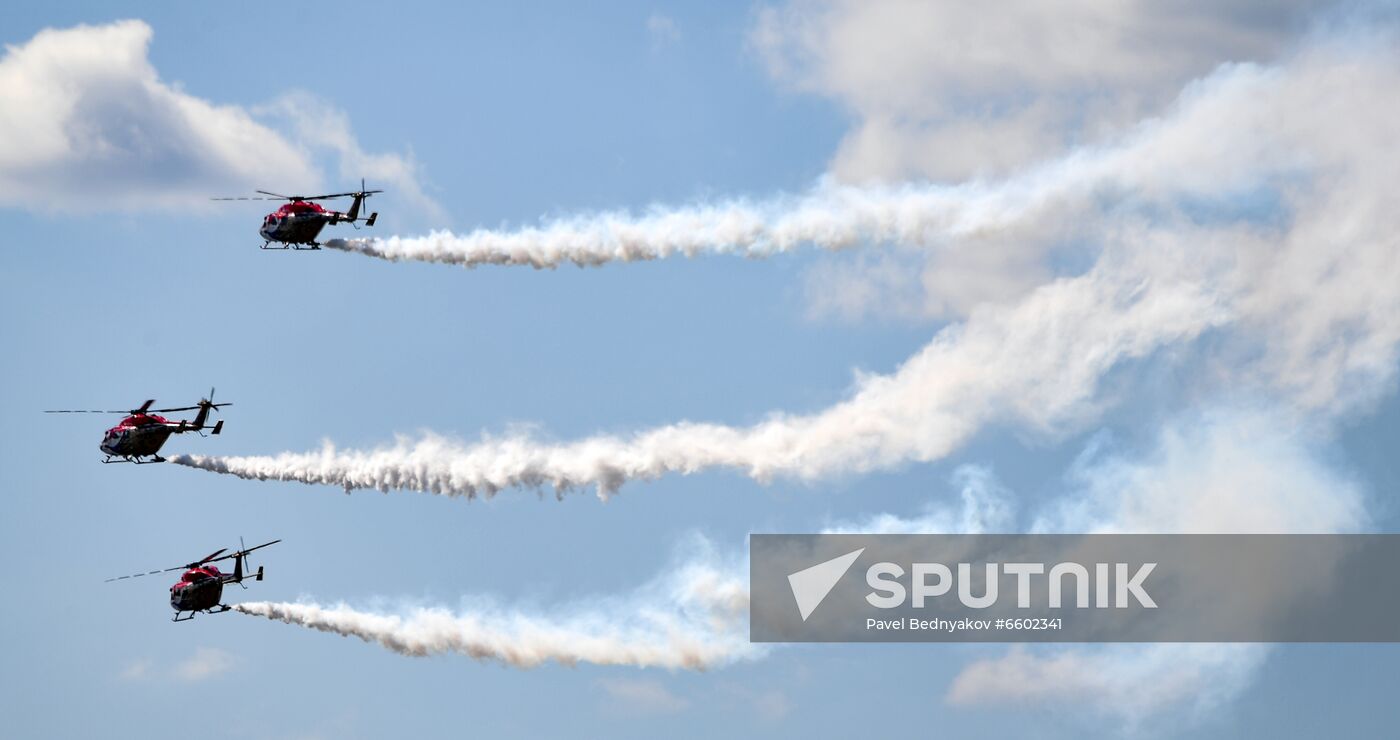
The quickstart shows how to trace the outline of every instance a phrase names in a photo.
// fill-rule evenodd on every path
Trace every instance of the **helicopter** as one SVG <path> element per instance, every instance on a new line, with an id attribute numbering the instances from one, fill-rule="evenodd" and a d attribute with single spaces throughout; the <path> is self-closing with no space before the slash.
<path id="1" fill-rule="evenodd" d="M 223 548 L 195 562 L 169 568 L 111 578 L 103 582 L 110 582 L 180 570 L 184 570 L 180 580 L 170 587 L 170 605 L 176 612 L 173 622 L 190 621 L 197 613 L 216 614 L 228 611 L 233 608 L 220 602 L 225 583 L 241 584 L 247 578 L 262 582 L 265 570 L 260 565 L 255 573 L 246 573 L 247 553 L 278 543 L 281 539 L 244 549 L 240 537 L 240 550 L 220 557 L 227 549 Z M 235 564 L 233 573 L 223 573 L 213 563 L 233 558 Z M 189 616 L 181 617 L 188 610 Z"/>
<path id="2" fill-rule="evenodd" d="M 208 398 L 202 399 L 195 406 L 158 409 L 151 409 L 155 399 L 148 399 L 140 407 L 126 411 L 78 410 L 48 410 L 44 413 L 107 413 L 128 414 L 118 424 L 105 432 L 99 448 L 106 455 L 102 463 L 127 462 L 138 464 L 158 463 L 166 460 L 157 454 L 171 434 L 194 432 L 204 436 L 209 413 L 232 403 L 212 403 L 214 391 L 212 387 Z M 157 414 L 198 409 L 195 419 L 172 421 Z M 210 430 L 210 434 L 217 435 L 221 433 L 224 420 L 219 420 Z"/>
<path id="3" fill-rule="evenodd" d="M 383 190 L 366 190 L 362 179 L 360 191 L 310 196 L 295 195 L 290 196 L 259 190 L 255 192 L 267 197 L 227 197 L 210 199 L 223 201 L 264 200 L 282 200 L 288 202 L 265 217 L 259 233 L 265 239 L 261 249 L 319 250 L 321 245 L 315 240 L 325 226 L 345 222 L 355 225 L 357 221 L 363 221 L 366 226 L 374 226 L 378 213 L 373 211 L 366 219 L 358 216 L 365 199 Z M 313 201 L 334 199 L 343 197 L 353 197 L 352 205 L 346 213 L 327 209 Z M 268 246 L 275 243 L 281 246 Z"/>

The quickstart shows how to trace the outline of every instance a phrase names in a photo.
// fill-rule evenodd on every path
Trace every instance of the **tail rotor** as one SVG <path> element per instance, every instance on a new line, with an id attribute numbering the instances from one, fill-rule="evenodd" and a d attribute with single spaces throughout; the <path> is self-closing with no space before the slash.
<path id="1" fill-rule="evenodd" d="M 358 218 L 361 207 L 366 199 L 375 193 L 383 192 L 379 190 L 371 191 L 366 189 L 365 182 L 362 177 L 361 184 L 361 190 L 352 194 L 353 198 L 352 206 L 347 214 L 345 219 L 353 224 Z M 377 218 L 377 212 L 372 212 L 365 220 L 365 226 L 373 226 Z"/>
<path id="2" fill-rule="evenodd" d="M 217 412 L 220 407 L 224 406 L 231 405 L 231 402 L 221 403 L 213 403 L 215 388 L 212 386 L 209 395 L 205 398 L 201 399 L 197 406 L 199 410 L 193 425 L 196 430 L 203 429 L 210 413 Z M 210 433 L 216 435 L 220 434 L 222 429 L 223 420 L 219 420 L 214 426 Z"/>

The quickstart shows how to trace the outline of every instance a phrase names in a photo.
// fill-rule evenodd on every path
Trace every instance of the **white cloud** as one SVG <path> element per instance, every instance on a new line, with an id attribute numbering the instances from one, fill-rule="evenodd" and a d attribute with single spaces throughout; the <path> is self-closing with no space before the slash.
<path id="1" fill-rule="evenodd" d="M 317 147 L 331 150 L 340 159 L 340 178 L 381 177 L 424 203 L 413 163 L 397 155 L 365 154 L 351 134 L 343 115 L 321 104 L 315 112 L 328 129 L 313 137 L 309 131 L 282 132 L 260 120 L 256 112 L 199 98 L 162 79 L 147 57 L 154 30 L 139 19 L 102 25 L 43 30 L 23 44 L 7 47 L 0 69 L 0 199 L 0 206 L 63 211 L 102 211 L 208 205 L 211 196 L 244 194 L 256 188 L 306 192 L 326 185 L 313 154 Z M 299 110 L 312 109 L 305 97 Z"/>
<path id="2" fill-rule="evenodd" d="M 685 709 L 690 705 L 687 700 L 673 693 L 660 682 L 652 679 L 628 679 L 614 678 L 601 680 L 597 683 L 609 697 L 615 707 L 627 713 L 675 713 Z"/>
<path id="3" fill-rule="evenodd" d="M 1238 695 L 1249 683 L 1268 653 L 1268 646 L 1248 644 L 1167 644 L 1056 648 L 1035 652 L 1016 646 L 1001 657 L 975 661 L 965 666 L 949 688 L 945 698 L 954 705 L 1039 705 L 1064 708 L 1088 708 L 1097 714 L 1112 716 L 1134 730 L 1150 716 L 1172 709 L 1179 724 L 1186 724 Z"/>
<path id="4" fill-rule="evenodd" d="M 751 705 L 756 713 L 764 720 L 775 722 L 783 719 L 792 711 L 792 702 L 784 692 L 777 690 L 768 690 L 756 694 L 751 697 Z"/>
<path id="5" fill-rule="evenodd" d="M 235 655 L 218 648 L 199 647 L 192 654 L 175 667 L 175 675 L 182 680 L 193 682 L 200 681 L 222 674 L 233 668 L 236 663 Z"/>
<path id="6" fill-rule="evenodd" d="M 726 682 L 718 685 L 717 696 L 712 697 L 710 701 L 715 701 L 727 707 L 740 706 L 747 706 L 758 719 L 767 722 L 779 722 L 788 716 L 793 708 L 793 703 L 786 693 L 779 689 L 764 689 L 751 684 Z"/>
<path id="7" fill-rule="evenodd" d="M 1236 409 L 1217 403 L 1200 412 L 1183 414 L 1163 426 L 1151 451 L 1139 457 L 1106 454 L 1097 443 L 1089 447 L 1070 473 L 1071 493 L 1046 510 L 1033 522 L 1032 531 L 1128 533 L 1336 533 L 1364 531 L 1370 524 L 1364 485 L 1327 460 L 1325 426 L 1295 412 L 1252 408 Z"/>
<path id="8" fill-rule="evenodd" d="M 1106 454 L 1102 438 L 1092 442 L 1067 476 L 1067 490 L 1041 510 L 1030 529 L 1050 533 L 1331 533 L 1363 531 L 1368 525 L 1364 488 L 1328 459 L 1325 442 L 1296 413 L 1234 408 L 1214 402 L 1204 412 L 1183 414 L 1166 425 L 1145 455 Z M 1187 710 L 1186 719 L 1193 719 L 1235 697 L 1248 686 L 1267 657 L 1271 646 L 1251 644 L 1129 644 L 1091 647 L 1016 647 L 999 657 L 977 660 L 965 666 L 950 686 L 945 698 L 957 705 L 994 704 L 1090 709 L 1134 727 L 1160 712 Z M 1263 581 L 1253 585 L 1262 597 L 1271 587 Z"/>
<path id="9" fill-rule="evenodd" d="M 907 0 L 795 0 L 760 12 L 751 37 L 773 76 L 796 89 L 831 97 L 852 111 L 858 121 L 834 158 L 833 171 L 847 179 L 954 178 L 999 173 L 1084 143 L 1160 110 L 1183 84 L 1223 62 L 1271 59 L 1295 37 L 1308 11 L 1327 3 L 1304 0 L 1283 3 L 1266 0 L 1196 1 L 1166 6 L 1144 0 L 1110 3 L 1081 0 L 1053 3 L 1019 0 L 989 6 L 972 3 Z"/>
<path id="10" fill-rule="evenodd" d="M 135 681 L 140 680 L 148 676 L 153 663 L 151 659 L 147 658 L 143 658 L 130 661 L 118 674 L 119 678 L 124 681 Z"/>
<path id="11" fill-rule="evenodd" d="M 651 40 L 653 49 L 659 49 L 668 45 L 673 44 L 680 40 L 680 31 L 674 19 L 661 13 L 653 13 L 647 18 L 646 27 Z"/>
<path id="12" fill-rule="evenodd" d="M 257 113 L 289 122 L 293 137 L 305 147 L 315 150 L 327 150 L 336 154 L 339 164 L 337 181 L 348 188 L 358 185 L 360 179 L 365 179 L 370 190 L 385 188 L 435 221 L 441 221 L 446 215 L 444 209 L 434 200 L 425 194 L 421 186 L 421 166 L 408 154 L 368 153 L 363 150 L 353 133 L 347 116 L 324 101 L 306 92 L 293 92 L 282 96 L 272 103 L 256 108 Z"/>

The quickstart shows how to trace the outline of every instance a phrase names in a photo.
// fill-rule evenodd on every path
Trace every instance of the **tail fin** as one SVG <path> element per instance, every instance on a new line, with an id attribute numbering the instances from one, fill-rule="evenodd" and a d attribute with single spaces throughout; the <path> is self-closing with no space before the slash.
<path id="1" fill-rule="evenodd" d="M 357 219 L 362 203 L 365 197 L 363 194 L 358 194 L 354 196 L 351 208 L 349 210 L 345 215 L 345 220 L 354 222 Z"/>

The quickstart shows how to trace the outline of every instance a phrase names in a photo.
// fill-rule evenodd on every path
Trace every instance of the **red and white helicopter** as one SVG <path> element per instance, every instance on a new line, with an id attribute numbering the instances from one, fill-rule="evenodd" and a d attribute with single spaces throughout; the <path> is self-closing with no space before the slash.
<path id="1" fill-rule="evenodd" d="M 363 179 L 361 191 L 311 196 L 287 196 L 260 190 L 256 191 L 266 197 L 243 197 L 211 198 L 220 201 L 267 200 L 284 200 L 289 202 L 265 217 L 259 233 L 265 240 L 262 249 L 319 249 L 321 245 L 315 240 L 325 226 L 344 222 L 353 224 L 362 220 L 366 226 L 374 226 L 378 213 L 373 211 L 366 219 L 358 216 L 365 199 L 383 190 L 365 190 Z M 353 197 L 352 205 L 347 212 L 330 211 L 314 201 L 334 199 L 344 197 Z M 279 247 L 269 247 L 273 243 L 278 243 Z"/>
<path id="2" fill-rule="evenodd" d="M 49 410 L 44 413 L 109 413 L 128 414 L 117 425 L 107 430 L 99 448 L 106 456 L 102 463 L 123 462 L 142 464 L 166 461 L 157 454 L 171 434 L 194 432 L 204 436 L 209 413 L 232 403 L 213 403 L 214 388 L 207 397 L 194 406 L 159 409 L 150 409 L 155 399 L 148 399 L 139 408 L 125 411 L 79 410 Z M 193 410 L 199 410 L 193 420 L 172 421 L 157 414 Z M 224 424 L 221 419 L 210 430 L 210 434 L 219 435 Z"/>
<path id="3" fill-rule="evenodd" d="M 223 588 L 226 583 L 242 584 L 246 577 L 261 582 L 264 577 L 263 566 L 259 567 L 255 573 L 246 572 L 247 554 L 255 550 L 280 542 L 280 539 L 218 557 L 227 550 L 221 549 L 195 562 L 180 566 L 112 578 L 104 582 L 110 582 L 180 570 L 185 570 L 179 581 L 170 587 L 170 606 L 176 610 L 175 622 L 191 620 L 199 612 L 214 614 L 230 611 L 231 607 L 221 602 Z M 233 573 L 223 573 L 213 563 L 233 558 L 235 565 Z M 190 615 L 183 618 L 179 615 L 187 611 Z M 240 538 L 240 548 L 244 547 Z"/>

